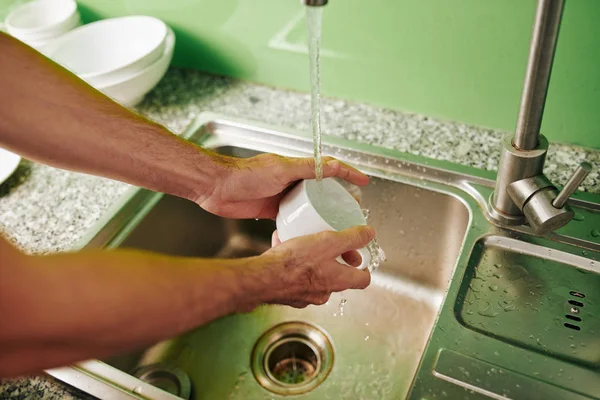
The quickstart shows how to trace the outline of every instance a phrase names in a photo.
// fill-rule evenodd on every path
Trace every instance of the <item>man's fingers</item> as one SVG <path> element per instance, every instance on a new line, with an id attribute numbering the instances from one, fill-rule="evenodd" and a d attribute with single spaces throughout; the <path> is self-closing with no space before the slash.
<path id="1" fill-rule="evenodd" d="M 334 261 L 336 265 L 331 267 L 331 271 L 336 275 L 330 277 L 328 284 L 328 290 L 335 292 L 340 292 L 349 289 L 363 289 L 369 286 L 371 279 L 371 273 L 367 270 L 359 270 L 353 267 L 346 266 Z"/>
<path id="2" fill-rule="evenodd" d="M 332 157 L 323 157 L 323 177 L 337 177 L 359 186 L 366 186 L 369 182 L 369 178 L 358 170 Z M 291 158 L 284 172 L 288 181 L 291 182 L 303 179 L 315 179 L 315 166 L 314 159 L 310 158 Z"/>
<path id="3" fill-rule="evenodd" d="M 375 238 L 375 231 L 372 227 L 365 225 L 361 226 L 357 226 L 338 232 L 328 231 L 317 234 L 317 238 L 319 245 L 323 252 L 335 258 L 340 255 L 348 252 L 354 250 L 364 247 Z"/>
<path id="4" fill-rule="evenodd" d="M 330 177 L 337 177 L 349 182 L 358 186 L 366 186 L 369 182 L 369 178 L 361 172 L 354 168 L 338 160 L 334 159 L 330 157 L 324 157 L 323 175 L 325 178 Z"/>

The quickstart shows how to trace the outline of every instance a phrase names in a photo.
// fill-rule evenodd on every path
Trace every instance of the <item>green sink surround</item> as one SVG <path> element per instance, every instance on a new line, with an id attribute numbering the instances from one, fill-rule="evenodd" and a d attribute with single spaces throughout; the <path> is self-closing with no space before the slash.
<path id="1" fill-rule="evenodd" d="M 323 36 L 322 84 L 325 95 L 356 100 L 393 108 L 510 131 L 515 127 L 536 1 L 532 0 L 381 0 L 375 1 L 331 0 L 324 13 Z M 85 23 L 100 18 L 132 14 L 146 14 L 161 18 L 174 28 L 178 39 L 174 64 L 304 92 L 308 90 L 308 60 L 306 55 L 304 9 L 298 0 L 78 0 Z M 570 0 L 566 3 L 542 131 L 552 141 L 600 148 L 600 114 L 597 109 L 600 105 L 600 0 Z M 0 14 L 8 3 L 24 0 L 0 0 Z"/>

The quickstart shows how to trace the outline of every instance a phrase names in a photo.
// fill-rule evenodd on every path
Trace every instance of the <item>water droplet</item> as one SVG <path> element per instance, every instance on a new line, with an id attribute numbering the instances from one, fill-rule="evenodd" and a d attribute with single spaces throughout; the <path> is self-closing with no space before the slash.
<path id="1" fill-rule="evenodd" d="M 368 220 L 370 214 L 370 210 L 368 209 L 362 209 L 362 213 L 364 217 L 364 218 Z"/>
<path id="2" fill-rule="evenodd" d="M 578 221 L 584 221 L 585 219 L 585 217 L 583 215 L 576 212 L 574 214 L 573 220 Z"/>
<path id="3" fill-rule="evenodd" d="M 494 305 L 489 303 L 490 302 L 484 302 L 488 305 L 485 308 L 479 311 L 478 310 L 478 314 L 486 317 L 494 317 L 498 315 L 498 311 L 495 309 Z"/>
<path id="4" fill-rule="evenodd" d="M 582 250 L 582 254 L 583 256 L 587 256 L 588 254 L 589 253 L 585 250 Z"/>
<path id="5" fill-rule="evenodd" d="M 368 341 L 370 337 L 369 335 L 366 335 L 364 338 L 365 341 Z"/>
<path id="6" fill-rule="evenodd" d="M 343 298 L 340 300 L 339 307 L 339 315 L 342 316 L 344 315 L 344 306 L 346 305 L 347 301 L 345 298 Z"/>
<path id="7" fill-rule="evenodd" d="M 596 229 L 593 229 L 591 232 L 591 236 L 594 237 L 600 237 L 600 230 Z"/>
<path id="8" fill-rule="evenodd" d="M 495 356 L 499 356 L 501 354 L 497 351 L 495 351 L 494 354 Z"/>
<path id="9" fill-rule="evenodd" d="M 570 348 L 574 349 L 575 347 L 576 349 L 576 345 L 574 344 L 570 344 Z"/>
<path id="10" fill-rule="evenodd" d="M 500 268 L 503 266 L 501 264 L 495 263 L 494 266 L 496 268 Z"/>
<path id="11" fill-rule="evenodd" d="M 514 311 L 516 308 L 516 306 L 514 302 L 509 300 L 505 300 L 501 303 L 499 303 L 499 304 L 505 312 Z"/>
<path id="12" fill-rule="evenodd" d="M 143 394 L 143 388 L 141 387 L 135 387 L 133 390 L 134 393 L 139 394 Z"/>
<path id="13" fill-rule="evenodd" d="M 259 219 L 257 218 L 255 218 L 255 221 L 259 221 Z"/>
<path id="14" fill-rule="evenodd" d="M 489 286 L 489 289 L 492 291 L 497 291 L 498 289 L 498 285 L 493 284 Z"/>

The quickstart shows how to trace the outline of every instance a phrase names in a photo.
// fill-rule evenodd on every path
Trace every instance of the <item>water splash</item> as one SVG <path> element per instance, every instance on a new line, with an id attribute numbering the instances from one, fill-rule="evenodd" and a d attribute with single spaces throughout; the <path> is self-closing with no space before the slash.
<path id="1" fill-rule="evenodd" d="M 342 316 L 344 315 L 344 308 L 347 302 L 348 301 L 344 298 L 343 297 L 340 301 L 339 306 L 339 315 Z"/>
<path id="2" fill-rule="evenodd" d="M 369 253 L 370 259 L 369 265 L 367 267 L 370 272 L 372 272 L 378 269 L 381 263 L 387 261 L 386 255 L 383 249 L 379 245 L 376 239 L 374 239 L 367 245 L 367 249 Z"/>
<path id="3" fill-rule="evenodd" d="M 322 7 L 306 7 L 306 15 L 308 38 L 308 44 L 310 68 L 311 94 L 311 122 L 312 126 L 315 168 L 315 175 L 318 182 L 323 178 L 322 164 L 321 118 L 321 95 L 320 72 L 320 49 L 322 25 Z"/>

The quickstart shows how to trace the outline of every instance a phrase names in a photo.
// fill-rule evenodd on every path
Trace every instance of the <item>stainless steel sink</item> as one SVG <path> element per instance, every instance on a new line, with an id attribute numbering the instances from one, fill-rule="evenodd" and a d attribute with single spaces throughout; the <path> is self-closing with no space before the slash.
<path id="1" fill-rule="evenodd" d="M 599 224 L 598 207 L 586 198 L 570 202 L 584 219 L 544 238 L 536 237 L 524 226 L 508 230 L 492 225 L 487 218 L 487 200 L 493 187 L 493 175 L 474 169 L 329 138 L 324 151 L 353 164 L 373 177 L 372 183 L 360 192 L 363 205 L 371 210 L 369 223 L 377 229 L 379 241 L 389 258 L 373 276 L 373 284 L 366 290 L 333 295 L 327 305 L 300 310 L 279 306 L 263 306 L 251 313 L 228 316 L 169 340 L 103 361 L 95 360 L 48 371 L 52 375 L 102 398 L 176 398 L 167 392 L 182 394 L 174 369 L 191 383 L 191 399 L 260 399 L 281 398 L 288 394 L 307 399 L 417 399 L 450 398 L 580 399 L 600 397 L 600 332 L 598 318 L 600 271 L 591 260 L 598 256 L 599 240 L 589 231 Z M 211 215 L 189 201 L 134 188 L 83 241 L 81 248 L 140 248 L 173 255 L 196 257 L 243 257 L 259 254 L 268 249 L 274 225 L 273 221 L 229 220 Z M 311 143 L 307 136 L 204 113 L 184 133 L 188 139 L 225 154 L 243 158 L 267 151 L 291 156 L 310 155 Z M 154 368 L 154 379 L 138 379 L 140 367 Z M 575 316 L 568 301 L 585 302 Z M 564 324 L 573 323 L 578 330 Z"/>

